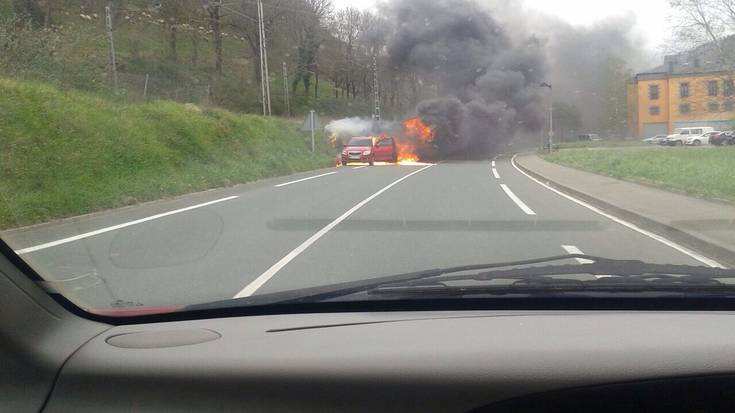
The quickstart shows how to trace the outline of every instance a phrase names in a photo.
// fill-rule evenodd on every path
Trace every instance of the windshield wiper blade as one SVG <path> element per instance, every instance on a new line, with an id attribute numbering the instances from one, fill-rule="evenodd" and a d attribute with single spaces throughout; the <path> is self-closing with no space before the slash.
<path id="1" fill-rule="evenodd" d="M 540 294 L 580 292 L 642 292 L 646 291 L 661 292 L 713 292 L 731 294 L 735 293 L 735 283 L 723 283 L 720 279 L 735 278 L 735 270 L 700 266 L 664 264 L 653 264 L 635 260 L 621 260 L 599 259 L 593 263 L 574 265 L 553 265 L 547 266 L 514 268 L 469 274 L 430 277 L 399 283 L 383 284 L 367 291 L 367 295 L 454 295 L 489 294 L 493 295 L 514 294 Z M 467 281 L 497 281 L 499 280 L 510 281 L 504 284 L 464 285 L 453 286 L 447 283 Z M 603 276 L 595 279 L 584 279 L 569 277 L 581 274 Z"/>
<path id="2" fill-rule="evenodd" d="M 548 277 L 551 271 L 560 275 L 585 273 L 596 275 L 634 275 L 652 271 L 661 274 L 677 274 L 708 278 L 725 277 L 735 277 L 735 271 L 716 268 L 688 266 L 649 264 L 639 261 L 618 260 L 581 254 L 568 254 L 555 256 L 524 260 L 484 264 L 467 265 L 445 268 L 439 268 L 403 274 L 380 277 L 362 280 L 253 296 L 188 306 L 184 310 L 188 311 L 277 304 L 293 304 L 319 302 L 374 290 L 379 287 L 397 286 L 402 283 L 418 282 L 422 280 L 431 281 L 438 281 L 438 277 L 461 272 L 487 270 L 525 266 L 520 268 L 509 268 L 501 271 L 506 277 L 515 276 L 524 279 Z M 560 265 L 535 267 L 530 265 L 564 260 L 581 259 L 591 261 L 593 264 Z M 461 274 L 459 279 L 469 279 Z M 488 278 L 495 275 L 485 273 Z"/>

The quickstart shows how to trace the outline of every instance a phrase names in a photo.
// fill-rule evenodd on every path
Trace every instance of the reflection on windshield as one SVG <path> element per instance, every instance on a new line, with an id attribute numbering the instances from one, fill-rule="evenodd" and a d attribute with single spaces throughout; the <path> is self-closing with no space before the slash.
<path id="1" fill-rule="evenodd" d="M 638 262 L 677 265 L 676 278 L 639 279 L 634 286 L 683 283 L 702 268 L 735 266 L 735 185 L 729 177 L 735 165 L 734 57 L 733 17 L 716 2 L 674 2 L 651 14 L 641 2 L 622 0 L 607 8 L 569 7 L 559 2 L 435 1 L 389 0 L 379 5 L 345 0 L 295 0 L 287 2 L 91 1 L 0 1 L 0 239 L 44 278 L 45 288 L 101 315 L 136 315 L 173 310 L 197 303 L 245 299 L 303 289 L 355 283 L 390 275 L 452 267 L 563 256 L 558 264 L 571 273 L 601 256 L 606 264 Z M 436 280 L 430 285 L 384 286 L 370 298 L 446 294 L 460 300 L 467 293 Z M 566 274 L 555 274 L 582 293 L 594 286 L 597 294 L 634 293 L 632 284 L 590 277 L 590 284 Z M 516 287 L 553 290 L 559 286 L 518 274 Z M 730 286 L 710 282 L 700 293 L 724 292 Z M 677 45 L 660 57 L 661 45 Z"/>
<path id="2" fill-rule="evenodd" d="M 359 146 L 368 147 L 372 146 L 372 140 L 370 139 L 354 139 L 349 142 L 349 146 Z"/>

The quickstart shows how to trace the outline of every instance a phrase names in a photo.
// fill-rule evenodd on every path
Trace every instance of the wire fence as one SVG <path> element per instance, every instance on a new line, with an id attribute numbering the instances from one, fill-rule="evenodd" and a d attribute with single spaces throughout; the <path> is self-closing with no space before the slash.
<path id="1" fill-rule="evenodd" d="M 119 72 L 118 77 L 119 86 L 125 93 L 129 99 L 136 100 L 155 100 L 159 99 L 172 100 L 184 103 L 192 103 L 204 105 L 211 104 L 212 92 L 211 86 L 202 82 L 196 83 L 186 82 L 179 80 L 148 75 Z"/>

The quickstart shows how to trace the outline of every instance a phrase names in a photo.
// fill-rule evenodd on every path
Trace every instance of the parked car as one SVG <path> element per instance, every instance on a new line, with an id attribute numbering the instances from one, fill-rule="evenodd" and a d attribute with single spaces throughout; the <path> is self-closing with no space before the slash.
<path id="1" fill-rule="evenodd" d="M 667 135 L 655 135 L 655 136 L 647 138 L 642 140 L 642 142 L 649 144 L 659 144 L 665 141 L 667 137 Z"/>
<path id="2" fill-rule="evenodd" d="M 578 141 L 600 141 L 603 139 L 597 134 L 582 134 L 578 135 Z"/>
<path id="3" fill-rule="evenodd" d="M 361 163 L 367 163 L 372 166 L 376 161 L 381 162 L 397 162 L 397 151 L 395 139 L 391 137 L 388 137 L 377 140 L 372 137 L 352 137 L 342 151 L 342 165 L 358 162 Z"/>
<path id="4" fill-rule="evenodd" d="M 714 131 L 714 128 L 710 127 L 692 127 L 690 128 L 679 128 L 675 129 L 674 134 L 668 135 L 666 140 L 661 144 L 672 146 L 681 146 L 685 144 L 690 145 L 699 145 L 703 144 L 706 138 L 707 143 L 710 137 L 704 138 L 703 135 Z"/>
<path id="5" fill-rule="evenodd" d="M 709 145 L 711 137 L 720 133 L 722 133 L 718 131 L 711 131 L 702 134 L 699 136 L 692 134 L 686 139 L 685 144 L 688 145 L 698 146 L 701 145 Z"/>
<path id="6" fill-rule="evenodd" d="M 721 132 L 714 135 L 710 137 L 710 144 L 718 146 L 727 145 L 735 145 L 735 131 L 724 131 L 726 132 Z"/>

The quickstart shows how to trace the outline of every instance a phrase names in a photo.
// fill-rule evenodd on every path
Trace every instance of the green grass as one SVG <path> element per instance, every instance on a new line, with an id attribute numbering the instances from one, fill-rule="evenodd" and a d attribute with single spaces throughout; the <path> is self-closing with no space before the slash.
<path id="1" fill-rule="evenodd" d="M 602 140 L 600 141 L 584 141 L 568 142 L 558 143 L 558 149 L 590 148 L 624 147 L 645 146 L 640 140 Z"/>
<path id="2" fill-rule="evenodd" d="M 617 178 L 652 184 L 667 189 L 702 197 L 735 201 L 735 181 L 732 177 L 735 170 L 735 147 L 698 149 L 686 148 L 665 148 L 649 150 L 615 149 L 574 149 L 564 150 L 543 157 L 547 160 L 567 166 Z"/>
<path id="3" fill-rule="evenodd" d="M 325 139 L 320 139 L 317 154 L 311 154 L 304 135 L 293 122 L 250 115 L 243 116 L 220 110 L 205 109 L 164 101 L 136 104 L 126 104 L 79 92 L 62 91 L 49 85 L 0 78 L 0 228 L 25 225 L 181 194 L 334 165 Z"/>

